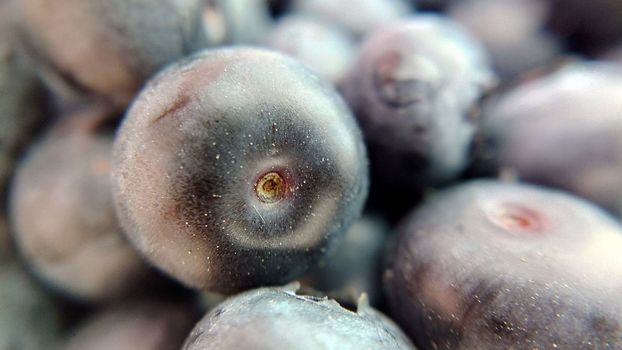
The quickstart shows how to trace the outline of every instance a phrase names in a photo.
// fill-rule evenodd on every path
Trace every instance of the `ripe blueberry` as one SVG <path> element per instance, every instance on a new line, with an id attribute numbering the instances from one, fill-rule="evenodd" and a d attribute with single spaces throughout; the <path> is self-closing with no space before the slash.
<path id="1" fill-rule="evenodd" d="M 271 51 L 246 48 L 231 48 L 199 53 L 170 67 L 153 79 L 138 97 L 126 117 L 116 139 L 113 166 L 114 191 L 118 215 L 129 237 L 151 262 L 189 286 L 227 292 L 259 285 L 289 281 L 306 271 L 330 250 L 361 211 L 367 192 L 367 161 L 361 135 L 351 114 L 337 93 L 296 61 Z"/>
<path id="2" fill-rule="evenodd" d="M 121 350 L 177 350 L 182 346 L 186 337 L 200 317 L 192 305 L 175 302 L 143 299 L 139 301 L 128 302 L 107 308 L 79 326 L 65 342 L 62 348 L 68 350 L 106 350 L 110 349 Z"/>
<path id="3" fill-rule="evenodd" d="M 368 305 L 363 298 L 355 312 L 349 311 L 333 300 L 295 294 L 295 286 L 287 286 L 283 288 L 262 288 L 249 291 L 226 300 L 205 316 L 195 327 L 188 337 L 183 350 L 232 349 L 302 349 L 413 349 L 412 345 L 397 326 L 383 315 Z"/>
<path id="4" fill-rule="evenodd" d="M 455 178 L 467 164 L 469 147 L 475 130 L 475 124 L 470 115 L 483 93 L 493 82 L 493 75 L 487 63 L 483 49 L 452 21 L 438 16 L 422 15 L 384 27 L 372 34 L 363 44 L 353 69 L 343 84 L 344 95 L 360 123 L 370 150 L 372 170 L 383 182 L 400 184 L 399 190 L 420 188 Z"/>
<path id="5" fill-rule="evenodd" d="M 622 137 L 622 69 L 613 65 L 597 63 L 575 63 L 567 66 L 553 73 L 520 85 L 502 96 L 485 110 L 482 122 L 487 148 L 483 153 L 490 157 L 490 162 L 498 168 L 511 170 L 524 180 L 564 189 L 585 197 L 622 217 Z"/>
<path id="6" fill-rule="evenodd" d="M 128 243 L 116 218 L 111 192 L 110 167 L 113 136 L 90 129 L 92 119 L 100 119 L 99 111 L 89 111 L 67 116 L 59 121 L 43 140 L 33 147 L 18 168 L 11 194 L 11 223 L 19 250 L 36 274 L 55 288 L 71 296 L 90 301 L 97 301 L 124 296 L 140 288 L 145 288 L 153 273 L 135 250 Z"/>
<path id="7" fill-rule="evenodd" d="M 398 229 L 398 235 L 390 255 L 391 261 L 385 275 L 385 286 L 393 315 L 421 349 L 536 349 L 620 348 L 622 344 L 622 303 L 617 293 L 622 286 L 622 227 L 607 214 L 590 203 L 564 193 L 530 185 L 481 180 L 460 185 L 442 192 L 416 210 Z"/>
<path id="8" fill-rule="evenodd" d="M 147 78 L 163 65 L 203 47 L 206 43 L 201 17 L 202 0 L 142 0 L 136 1 L 114 0 L 66 0 L 62 1 L 48 0 L 19 0 L 23 24 L 30 47 L 50 85 L 58 92 L 72 98 L 77 95 L 102 97 L 117 105 L 125 106 Z"/>

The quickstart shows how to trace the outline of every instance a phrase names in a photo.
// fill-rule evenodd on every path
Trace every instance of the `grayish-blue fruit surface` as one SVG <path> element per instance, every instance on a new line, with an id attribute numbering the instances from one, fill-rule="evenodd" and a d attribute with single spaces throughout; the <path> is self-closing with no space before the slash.
<path id="1" fill-rule="evenodd" d="M 118 215 L 129 237 L 151 262 L 189 286 L 227 292 L 267 284 L 285 283 L 304 273 L 335 246 L 353 221 L 360 215 L 368 187 L 367 160 L 361 134 L 348 108 L 331 86 L 311 73 L 299 62 L 272 51 L 247 48 L 230 48 L 200 53 L 169 67 L 151 81 L 138 97 L 128 113 L 115 142 L 113 165 L 114 191 Z"/>
<path id="2" fill-rule="evenodd" d="M 343 84 L 344 95 L 360 123 L 370 150 L 372 169 L 384 181 L 397 182 L 405 189 L 415 189 L 455 178 L 467 164 L 469 148 L 476 128 L 475 121 L 472 114 L 484 92 L 493 85 L 495 79 L 482 46 L 454 22 L 443 17 L 431 15 L 420 15 L 383 27 L 368 37 L 362 45 L 353 69 Z"/>
<path id="3" fill-rule="evenodd" d="M 189 335 L 183 348 L 185 350 L 231 349 L 240 350 L 296 349 L 303 350 L 321 350 L 389 349 L 393 350 L 414 349 L 411 343 L 393 322 L 370 306 L 362 299 L 356 312 L 345 309 L 333 300 L 295 294 L 296 284 L 280 288 L 263 288 L 249 291 L 226 300 L 203 318 Z"/>
<path id="4" fill-rule="evenodd" d="M 617 349 L 622 347 L 622 303 L 618 293 L 622 287 L 622 227 L 612 217 L 589 202 L 565 193 L 531 185 L 487 180 L 480 180 L 459 185 L 441 192 L 412 213 L 400 226 L 385 276 L 385 286 L 393 316 L 411 337 L 417 346 L 423 349 Z"/>
<path id="5" fill-rule="evenodd" d="M 116 216 L 112 196 L 110 172 L 113 139 L 111 135 L 98 133 L 84 128 L 91 118 L 97 119 L 99 114 L 90 115 L 80 114 L 66 116 L 37 144 L 32 147 L 17 169 L 11 192 L 10 203 L 11 224 L 17 245 L 22 256 L 37 275 L 56 289 L 73 297 L 87 301 L 103 301 L 126 296 L 136 290 L 146 288 L 146 282 L 155 277 L 147 264 L 130 244 L 124 235 Z"/>
<path id="6" fill-rule="evenodd" d="M 485 109 L 482 121 L 482 128 L 487 144 L 486 156 L 499 169 L 508 169 L 524 180 L 559 188 L 575 193 L 600 205 L 618 216 L 622 216 L 622 140 L 622 68 L 611 64 L 591 62 L 578 62 L 564 67 L 553 73 L 525 83 L 507 92 Z"/>

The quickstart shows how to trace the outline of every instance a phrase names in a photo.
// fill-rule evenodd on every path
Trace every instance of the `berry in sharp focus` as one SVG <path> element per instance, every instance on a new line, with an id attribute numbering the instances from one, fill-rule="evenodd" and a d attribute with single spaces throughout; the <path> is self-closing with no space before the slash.
<path id="1" fill-rule="evenodd" d="M 353 220 L 359 216 L 367 193 L 367 160 L 360 132 L 348 108 L 332 88 L 312 74 L 297 61 L 271 51 L 247 48 L 231 48 L 200 53 L 169 67 L 153 79 L 138 97 L 127 115 L 116 139 L 113 166 L 114 190 L 118 214 L 129 237 L 150 261 L 185 284 L 194 287 L 229 292 L 259 285 L 287 282 L 302 274 L 333 248 Z"/>

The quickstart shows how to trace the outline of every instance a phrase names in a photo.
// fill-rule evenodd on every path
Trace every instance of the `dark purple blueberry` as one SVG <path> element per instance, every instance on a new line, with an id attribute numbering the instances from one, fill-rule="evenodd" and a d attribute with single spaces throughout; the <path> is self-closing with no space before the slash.
<path id="1" fill-rule="evenodd" d="M 412 9 L 408 1 L 402 0 L 294 0 L 292 7 L 292 13 L 317 17 L 335 25 L 357 36 L 361 37 L 370 33 L 376 29 L 382 26 L 409 15 Z"/>
<path id="2" fill-rule="evenodd" d="M 335 27 L 324 21 L 309 17 L 290 15 L 280 19 L 267 38 L 267 46 L 278 51 L 285 53 L 298 59 L 322 78 L 335 83 L 341 80 L 347 73 L 351 67 L 355 54 L 355 46 L 353 38 L 339 28 Z"/>
<path id="3" fill-rule="evenodd" d="M 583 196 L 617 214 L 622 216 L 622 107 L 622 69 L 616 66 L 596 63 L 575 63 L 567 66 L 553 73 L 520 85 L 499 98 L 484 113 L 483 130 L 488 148 L 485 152 L 492 158 L 492 162 L 500 169 L 508 169 L 525 180 L 564 189 Z"/>
<path id="4" fill-rule="evenodd" d="M 366 293 L 372 305 L 379 303 L 381 293 L 380 288 L 381 276 L 386 243 L 388 241 L 390 229 L 385 221 L 378 216 L 366 215 L 354 222 L 346 234 L 343 243 L 333 256 L 329 257 L 323 261 L 312 271 L 303 278 L 302 283 L 327 294 L 340 302 L 354 304 L 362 293 Z"/>
<path id="5" fill-rule="evenodd" d="M 385 287 L 393 315 L 421 349 L 616 349 L 622 347 L 622 303 L 619 297 L 622 284 L 622 226 L 591 203 L 561 192 L 524 184 L 480 180 L 463 184 L 439 193 L 416 210 L 400 225 L 385 278 Z"/>
<path id="6" fill-rule="evenodd" d="M 469 147 L 475 130 L 475 124 L 472 114 L 484 92 L 494 83 L 494 77 L 487 63 L 483 49 L 453 22 L 440 16 L 422 15 L 383 28 L 367 38 L 359 53 L 358 60 L 343 86 L 344 94 L 360 123 L 370 150 L 372 169 L 382 181 L 399 185 L 401 193 L 407 188 L 416 189 L 446 181 L 457 176 L 467 164 Z"/>
<path id="7" fill-rule="evenodd" d="M 56 348 L 60 333 L 60 322 L 59 311 L 52 300 L 30 277 L 22 268 L 15 264 L 0 266 L 0 349 L 15 350 L 27 350 L 50 349 Z"/>
<path id="8" fill-rule="evenodd" d="M 360 213 L 367 194 L 367 161 L 361 134 L 347 106 L 330 86 L 313 75 L 298 62 L 275 52 L 248 48 L 231 48 L 200 53 L 170 67 L 153 79 L 138 97 L 128 113 L 116 139 L 113 167 L 114 189 L 118 215 L 129 237 L 150 261 L 185 284 L 193 287 L 229 292 L 255 286 L 290 281 L 305 272 L 333 247 Z"/>
<path id="9" fill-rule="evenodd" d="M 74 297 L 90 301 L 97 301 L 123 296 L 140 288 L 146 288 L 146 284 L 153 276 L 147 265 L 127 241 L 117 220 L 112 199 L 110 172 L 110 165 L 113 139 L 111 135 L 100 134 L 89 129 L 90 115 L 78 114 L 63 120 L 39 143 L 33 147 L 19 166 L 11 191 L 11 223 L 19 250 L 36 274 L 56 289 Z M 96 111 L 94 117 L 99 118 Z"/>
<path id="10" fill-rule="evenodd" d="M 37 56 L 42 70 L 48 82 L 56 91 L 68 96 L 100 96 L 122 106 L 128 103 L 146 79 L 160 67 L 206 45 L 201 17 L 202 0 L 166 0 L 144 1 L 106 0 L 19 0 L 23 23 L 32 53 Z"/>
<path id="11" fill-rule="evenodd" d="M 72 332 L 62 348 L 68 350 L 179 350 L 194 325 L 200 317 L 196 309 L 191 304 L 186 304 L 152 300 L 141 300 L 117 305 L 104 310 L 82 324 Z"/>
<path id="12" fill-rule="evenodd" d="M 296 284 L 280 288 L 264 288 L 252 290 L 228 299 L 210 312 L 197 324 L 186 340 L 183 350 L 233 349 L 238 350 L 263 349 L 293 349 L 308 350 L 323 349 L 327 350 L 382 349 L 415 349 L 410 342 L 396 325 L 385 316 L 369 306 L 363 296 L 355 313 L 344 308 L 333 300 L 295 294 Z"/>
<path id="13" fill-rule="evenodd" d="M 552 34 L 544 30 L 547 13 L 547 7 L 541 0 L 499 0 L 495 1 L 479 0 L 454 1 L 449 7 L 448 12 L 451 17 L 462 25 L 480 40 L 489 53 L 497 73 L 504 79 L 509 80 L 531 70 L 548 64 L 559 54 L 560 48 Z"/>

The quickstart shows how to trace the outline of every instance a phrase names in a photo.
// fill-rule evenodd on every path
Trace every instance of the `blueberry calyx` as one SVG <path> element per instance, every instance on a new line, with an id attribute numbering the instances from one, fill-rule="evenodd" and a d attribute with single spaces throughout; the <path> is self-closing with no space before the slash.
<path id="1" fill-rule="evenodd" d="M 265 174 L 259 178 L 255 185 L 255 192 L 259 200 L 265 203 L 270 204 L 278 202 L 283 198 L 287 189 L 286 183 L 282 176 L 277 172 L 272 171 Z"/>

